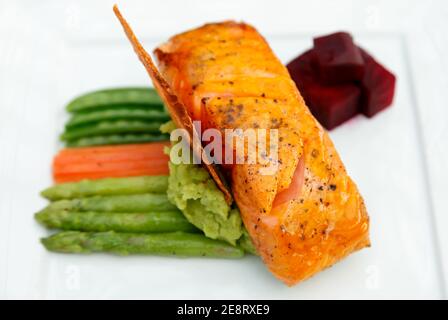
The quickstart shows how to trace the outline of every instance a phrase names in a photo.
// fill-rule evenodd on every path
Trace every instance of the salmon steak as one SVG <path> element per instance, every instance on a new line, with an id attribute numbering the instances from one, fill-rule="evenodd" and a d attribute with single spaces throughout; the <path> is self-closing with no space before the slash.
<path id="1" fill-rule="evenodd" d="M 286 68 L 275 55 L 263 37 L 251 25 L 230 21 L 212 23 L 175 36 L 154 50 L 160 73 L 178 99 L 185 107 L 192 119 L 201 121 L 202 129 L 213 128 L 223 132 L 227 129 L 276 129 L 278 136 L 276 141 L 277 157 L 268 157 L 262 162 L 225 165 L 221 167 L 228 178 L 232 195 L 240 211 L 243 222 L 259 255 L 272 273 L 288 285 L 293 285 L 332 265 L 349 254 L 370 245 L 369 234 L 369 219 L 362 196 L 348 174 L 329 136 L 310 112 Z M 263 170 L 273 166 L 277 169 L 268 174 Z"/>

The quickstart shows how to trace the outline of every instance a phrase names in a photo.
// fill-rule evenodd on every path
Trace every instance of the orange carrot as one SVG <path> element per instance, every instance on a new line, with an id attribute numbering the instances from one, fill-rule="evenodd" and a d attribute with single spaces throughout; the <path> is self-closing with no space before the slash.
<path id="1" fill-rule="evenodd" d="M 54 179 L 56 183 L 73 182 L 79 181 L 85 179 L 92 179 L 90 180 L 98 179 L 118 177 L 148 176 L 149 175 L 168 175 L 169 173 L 167 164 L 163 166 L 156 166 L 149 169 L 141 169 L 125 171 L 118 171 L 95 173 L 69 174 L 55 175 Z"/>
<path id="2" fill-rule="evenodd" d="M 62 154 L 83 154 L 95 152 L 102 153 L 115 153 L 119 150 L 150 150 L 151 148 L 156 149 L 161 145 L 169 145 L 169 142 L 155 142 L 151 143 L 133 144 L 118 145 L 98 146 L 90 147 L 68 148 L 64 149 L 59 152 Z"/>
<path id="3" fill-rule="evenodd" d="M 97 160 L 100 158 L 111 160 L 129 160 L 141 158 L 156 158 L 160 157 L 164 154 L 163 149 L 164 145 L 168 147 L 169 143 L 155 143 L 135 145 L 123 145 L 98 147 L 76 148 L 62 149 L 55 158 L 58 163 L 62 163 L 66 162 L 71 163 L 79 161 L 80 162 L 91 160 Z"/>
<path id="4" fill-rule="evenodd" d="M 160 159 L 164 159 L 164 154 L 161 150 L 160 152 L 148 153 L 139 153 L 131 152 L 133 153 L 125 152 L 127 153 L 104 154 L 98 153 L 86 155 L 59 155 L 54 158 L 54 162 L 59 166 L 74 165 L 72 164 L 78 163 L 83 164 L 93 162 L 114 162 L 137 161 L 141 161 L 145 160 L 150 161 Z"/>
<path id="5" fill-rule="evenodd" d="M 61 172 L 65 174 L 70 174 L 82 172 L 91 172 L 96 173 L 112 171 L 120 170 L 121 171 L 150 168 L 153 166 L 162 165 L 166 165 L 168 160 L 164 157 L 163 159 L 158 159 L 136 160 L 116 162 L 104 161 L 91 161 L 80 163 L 67 164 L 59 165 L 57 168 L 57 173 Z"/>
<path id="6" fill-rule="evenodd" d="M 59 152 L 55 157 L 53 163 L 53 174 L 54 180 L 58 183 L 65 182 L 78 181 L 84 179 L 98 179 L 110 177 L 120 177 L 150 175 L 166 175 L 169 173 L 168 168 L 168 163 L 169 157 L 163 153 L 163 148 L 169 144 L 168 143 L 157 143 L 95 147 L 64 149 Z"/>

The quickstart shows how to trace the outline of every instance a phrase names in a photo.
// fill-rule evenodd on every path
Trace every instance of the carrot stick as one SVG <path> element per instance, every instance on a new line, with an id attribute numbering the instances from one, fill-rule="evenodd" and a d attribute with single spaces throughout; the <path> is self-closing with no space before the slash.
<path id="1" fill-rule="evenodd" d="M 54 179 L 56 183 L 74 182 L 86 179 L 94 180 L 97 179 L 120 177 L 148 176 L 167 175 L 169 174 L 168 165 L 162 166 L 156 166 L 149 169 L 142 170 L 142 169 L 133 170 L 125 171 L 117 171 L 97 173 L 91 173 L 61 174 L 55 175 Z"/>
<path id="2" fill-rule="evenodd" d="M 116 145 L 100 146 L 90 147 L 68 148 L 60 150 L 60 154 L 75 154 L 86 153 L 99 152 L 103 153 L 110 152 L 114 153 L 118 150 L 147 150 L 152 148 L 157 149 L 161 146 L 165 146 L 169 145 L 169 142 L 155 142 L 151 143 L 134 144 Z"/>
<path id="3" fill-rule="evenodd" d="M 89 147 L 79 148 L 70 148 L 64 149 L 59 152 L 59 155 L 69 156 L 74 155 L 80 155 L 103 154 L 113 154 L 127 152 L 153 152 L 159 150 L 163 150 L 163 146 L 169 146 L 169 142 L 156 142 L 152 143 L 134 144 L 129 144 L 110 146 Z"/>
<path id="4" fill-rule="evenodd" d="M 109 177 L 120 177 L 146 175 L 151 175 L 168 174 L 168 163 L 169 157 L 165 154 L 163 150 L 167 143 L 151 143 L 149 144 L 123 145 L 100 147 L 94 147 L 70 149 L 63 149 L 55 157 L 53 163 L 53 172 L 54 180 L 58 183 L 62 182 L 77 181 L 84 179 L 97 179 Z"/>
<path id="5" fill-rule="evenodd" d="M 55 173 L 65 173 L 92 172 L 105 172 L 118 170 L 123 171 L 137 169 L 144 169 L 159 165 L 166 165 L 169 157 L 165 156 L 160 159 L 138 160 L 118 162 L 111 162 L 107 161 L 95 162 L 90 161 L 82 163 L 67 164 L 61 165 L 55 168 Z"/>
<path id="6" fill-rule="evenodd" d="M 146 160 L 150 162 L 153 160 L 161 159 L 165 159 L 165 155 L 161 150 L 160 152 L 144 153 L 129 153 L 111 154 L 77 155 L 63 156 L 59 155 L 54 158 L 54 162 L 56 166 L 72 165 L 76 163 L 103 162 L 118 162 L 135 161 L 139 161 Z"/>

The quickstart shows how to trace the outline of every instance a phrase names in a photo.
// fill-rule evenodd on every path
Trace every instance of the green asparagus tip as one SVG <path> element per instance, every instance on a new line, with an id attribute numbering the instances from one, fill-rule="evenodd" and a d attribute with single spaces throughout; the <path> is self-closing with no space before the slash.
<path id="1" fill-rule="evenodd" d="M 85 234 L 81 232 L 73 231 L 66 231 L 57 233 L 49 237 L 40 239 L 41 242 L 47 250 L 55 252 L 66 253 L 90 253 L 90 250 L 86 249 L 83 244 L 83 241 L 85 241 Z"/>

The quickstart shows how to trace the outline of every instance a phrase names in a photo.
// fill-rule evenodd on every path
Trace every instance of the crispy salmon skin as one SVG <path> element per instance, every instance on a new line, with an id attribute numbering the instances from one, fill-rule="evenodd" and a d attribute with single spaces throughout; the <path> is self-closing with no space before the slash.
<path id="1" fill-rule="evenodd" d="M 155 50 L 161 73 L 187 109 L 193 120 L 202 120 L 204 127 L 212 127 L 220 130 L 257 128 L 278 129 L 278 159 L 272 160 L 279 168 L 272 174 L 262 174 L 262 169 L 268 167 L 267 163 L 237 164 L 226 166 L 234 198 L 240 210 L 245 225 L 261 257 L 272 273 L 287 284 L 292 285 L 311 276 L 353 252 L 370 245 L 369 236 L 369 218 L 362 198 L 356 186 L 348 175 L 328 135 L 310 113 L 287 70 L 273 53 L 266 41 L 254 28 L 244 23 L 226 21 L 207 25 L 175 36 Z"/>

